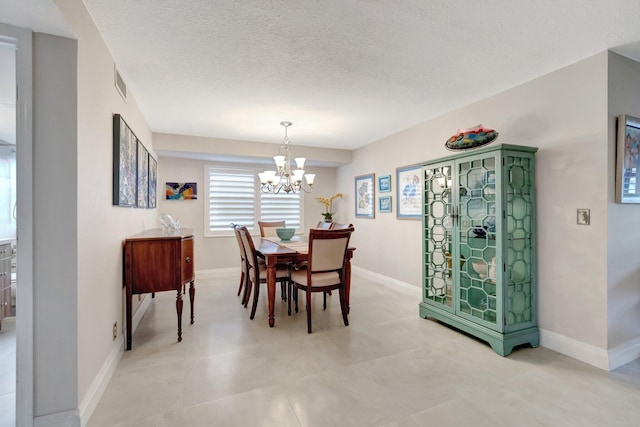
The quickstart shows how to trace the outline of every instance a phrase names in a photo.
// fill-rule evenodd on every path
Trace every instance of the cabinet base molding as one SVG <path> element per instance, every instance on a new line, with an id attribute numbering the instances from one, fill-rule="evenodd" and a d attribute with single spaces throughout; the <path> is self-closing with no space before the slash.
<path id="1" fill-rule="evenodd" d="M 516 346 L 529 343 L 534 348 L 539 346 L 539 330 L 537 326 L 510 332 L 501 333 L 467 320 L 445 310 L 440 309 L 439 307 L 424 303 L 419 303 L 419 316 L 423 318 L 431 317 L 485 341 L 489 343 L 494 351 L 502 356 L 508 356 Z"/>

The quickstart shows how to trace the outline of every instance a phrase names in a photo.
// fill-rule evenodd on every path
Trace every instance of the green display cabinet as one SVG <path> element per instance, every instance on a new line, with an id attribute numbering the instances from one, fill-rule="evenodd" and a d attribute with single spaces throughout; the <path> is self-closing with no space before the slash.
<path id="1" fill-rule="evenodd" d="M 537 347 L 539 343 L 539 332 L 536 319 L 536 261 L 535 232 L 536 223 L 535 176 L 535 154 L 537 148 L 513 145 L 498 144 L 431 161 L 423 165 L 423 277 L 422 300 L 419 306 L 420 317 L 431 317 L 488 342 L 495 352 L 503 356 L 509 355 L 515 346 L 526 344 Z"/>

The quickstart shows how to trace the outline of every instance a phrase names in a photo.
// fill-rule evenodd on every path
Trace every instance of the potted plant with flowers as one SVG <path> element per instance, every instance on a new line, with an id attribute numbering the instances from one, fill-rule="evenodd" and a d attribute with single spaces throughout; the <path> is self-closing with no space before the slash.
<path id="1" fill-rule="evenodd" d="M 325 222 L 333 222 L 333 214 L 335 213 L 332 208 L 332 204 L 335 199 L 344 197 L 342 193 L 337 193 L 332 196 L 328 198 L 322 197 L 316 197 L 316 200 L 325 206 L 325 212 L 322 213 Z"/>

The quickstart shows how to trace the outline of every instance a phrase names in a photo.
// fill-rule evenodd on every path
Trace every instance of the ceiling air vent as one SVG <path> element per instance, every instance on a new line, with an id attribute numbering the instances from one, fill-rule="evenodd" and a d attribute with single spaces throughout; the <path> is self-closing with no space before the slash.
<path id="1" fill-rule="evenodd" d="M 114 64 L 114 80 L 115 86 L 117 90 L 120 94 L 125 102 L 126 102 L 127 87 L 122 77 L 117 69 Z"/>

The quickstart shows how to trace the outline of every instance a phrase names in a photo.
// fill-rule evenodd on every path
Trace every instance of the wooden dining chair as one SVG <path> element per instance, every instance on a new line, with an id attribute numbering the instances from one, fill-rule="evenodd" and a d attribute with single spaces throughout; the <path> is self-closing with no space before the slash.
<path id="1" fill-rule="evenodd" d="M 253 288 L 253 302 L 250 319 L 254 319 L 258 301 L 260 288 L 260 283 L 266 283 L 267 279 L 267 268 L 265 264 L 259 261 L 253 241 L 247 228 L 243 226 L 238 228 L 245 249 L 248 268 L 247 275 L 248 279 L 247 284 L 247 300 L 244 304 L 246 308 L 249 299 L 249 295 Z M 281 283 L 284 287 L 289 283 L 290 277 L 290 267 L 286 266 L 276 265 L 276 281 Z"/>
<path id="2" fill-rule="evenodd" d="M 347 224 L 335 223 L 331 223 L 331 228 L 329 229 L 336 230 L 342 230 L 346 229 L 353 228 L 353 224 Z"/>
<path id="3" fill-rule="evenodd" d="M 323 292 L 325 296 L 324 309 L 326 309 L 326 292 L 336 289 L 339 291 L 340 304 L 344 325 L 348 326 L 348 314 L 346 302 L 345 277 L 346 273 L 347 251 L 348 245 L 353 228 L 342 230 L 331 230 L 311 229 L 309 236 L 308 260 L 306 268 L 291 271 L 291 278 L 289 286 L 288 311 L 291 312 L 291 299 L 295 300 L 297 307 L 297 296 L 293 296 L 292 289 L 305 291 L 308 333 L 312 333 L 311 308 L 311 294 L 315 292 Z"/>
<path id="4" fill-rule="evenodd" d="M 330 229 L 333 223 L 323 221 L 319 221 L 316 227 L 316 229 Z"/>
<path id="5" fill-rule="evenodd" d="M 247 291 L 248 285 L 247 286 L 248 276 L 248 265 L 247 260 L 246 253 L 239 229 L 239 226 L 235 224 L 231 224 L 234 230 L 234 234 L 237 240 L 238 245 L 240 254 L 240 264 L 241 274 L 240 281 L 237 294 L 239 297 L 244 287 L 244 293 L 242 294 L 241 303 L 246 306 L 246 301 L 248 297 Z"/>
<path id="6" fill-rule="evenodd" d="M 286 223 L 283 219 L 282 221 L 258 221 L 258 223 L 260 230 L 261 237 L 277 237 L 276 228 L 281 228 L 286 227 Z"/>

